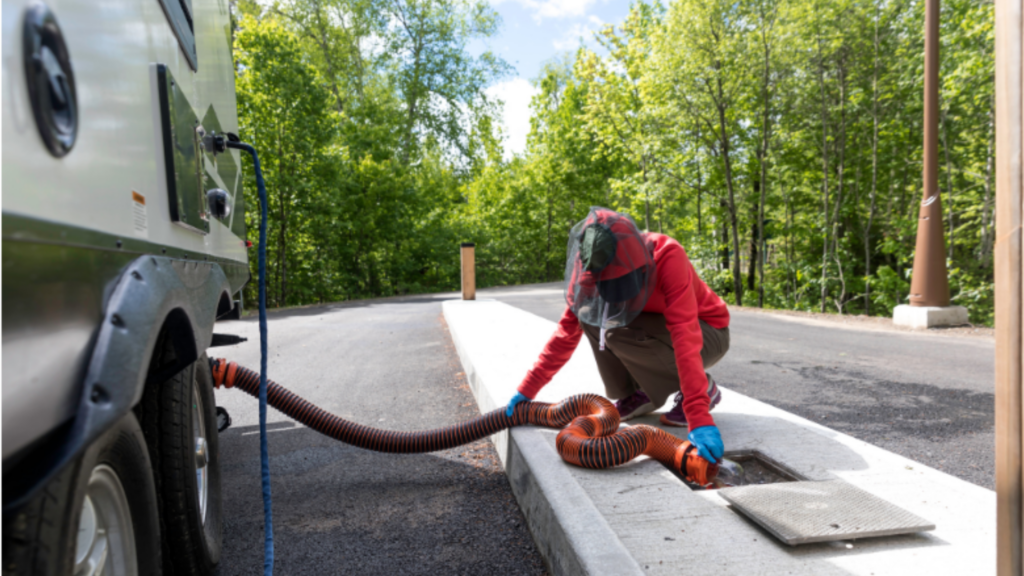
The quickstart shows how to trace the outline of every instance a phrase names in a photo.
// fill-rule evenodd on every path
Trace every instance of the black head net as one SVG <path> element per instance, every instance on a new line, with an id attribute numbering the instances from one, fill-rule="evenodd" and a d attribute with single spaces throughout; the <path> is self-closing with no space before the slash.
<path id="1" fill-rule="evenodd" d="M 573 227 L 569 237 L 565 278 L 565 295 L 567 303 L 581 322 L 602 328 L 602 350 L 604 330 L 625 326 L 642 311 L 656 284 L 656 273 L 653 258 L 643 235 L 630 217 L 605 208 L 593 207 L 587 217 Z"/>

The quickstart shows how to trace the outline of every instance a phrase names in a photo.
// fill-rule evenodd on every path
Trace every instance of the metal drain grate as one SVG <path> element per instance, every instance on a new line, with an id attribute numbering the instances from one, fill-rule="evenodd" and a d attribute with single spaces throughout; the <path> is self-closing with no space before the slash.
<path id="1" fill-rule="evenodd" d="M 913 533 L 935 529 L 935 525 L 907 511 L 843 481 L 807 481 L 737 487 L 721 489 L 717 492 L 735 508 L 766 529 L 783 542 L 790 545 L 839 540 Z"/>

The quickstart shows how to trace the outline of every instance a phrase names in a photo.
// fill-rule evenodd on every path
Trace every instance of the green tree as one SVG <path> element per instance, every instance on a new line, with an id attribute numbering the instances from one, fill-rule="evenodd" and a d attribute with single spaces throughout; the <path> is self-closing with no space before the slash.
<path id="1" fill-rule="evenodd" d="M 273 244 L 267 247 L 272 281 L 268 287 L 268 300 L 278 306 L 307 300 L 308 294 L 293 285 L 293 279 L 312 273 L 307 263 L 312 248 L 309 235 L 309 226 L 329 199 L 325 198 L 332 175 L 324 156 L 335 133 L 336 117 L 330 106 L 330 97 L 315 69 L 303 62 L 298 40 L 274 19 L 258 20 L 248 16 L 243 18 L 235 43 L 236 57 L 239 71 L 236 83 L 240 130 L 244 139 L 265 153 L 262 160 L 268 193 L 268 228 Z M 255 207 L 259 205 L 252 170 L 246 170 L 246 205 Z M 256 240 L 257 220 L 250 217 L 249 228 L 251 237 Z"/>
<path id="2" fill-rule="evenodd" d="M 632 166 L 632 173 L 623 175 L 617 182 L 618 188 L 624 191 L 627 201 L 626 208 L 631 210 L 635 201 L 642 202 L 644 227 L 651 230 L 651 209 L 656 135 L 662 131 L 654 108 L 648 105 L 644 85 L 647 62 L 652 52 L 652 38 L 658 23 L 661 10 L 659 6 L 638 2 L 632 6 L 628 16 L 617 32 L 613 26 L 604 27 L 596 37 L 609 55 L 603 58 L 583 47 L 578 54 L 575 73 L 588 86 L 585 120 L 596 137 L 598 154 L 621 157 Z"/>
<path id="3" fill-rule="evenodd" d="M 667 86 L 666 98 L 677 111 L 677 116 L 691 119 L 699 125 L 699 133 L 704 145 L 719 160 L 725 186 L 725 194 L 720 196 L 728 215 L 732 249 L 732 289 L 736 304 L 742 305 L 743 288 L 741 279 L 739 250 L 739 195 L 736 166 L 741 163 L 744 151 L 740 146 L 743 128 L 739 109 L 754 72 L 747 55 L 750 44 L 742 4 L 725 0 L 679 0 L 670 6 L 663 31 L 659 39 L 658 75 Z"/>

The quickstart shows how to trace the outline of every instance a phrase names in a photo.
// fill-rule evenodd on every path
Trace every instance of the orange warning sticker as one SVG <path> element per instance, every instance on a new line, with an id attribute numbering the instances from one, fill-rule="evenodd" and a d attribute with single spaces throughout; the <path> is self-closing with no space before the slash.
<path id="1" fill-rule="evenodd" d="M 132 193 L 132 216 L 134 231 L 137 236 L 144 237 L 148 237 L 148 218 L 147 209 L 144 196 L 133 190 Z"/>

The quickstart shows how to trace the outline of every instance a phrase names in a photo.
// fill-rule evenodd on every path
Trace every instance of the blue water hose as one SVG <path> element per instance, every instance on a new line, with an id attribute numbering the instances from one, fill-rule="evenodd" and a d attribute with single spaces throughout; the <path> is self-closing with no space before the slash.
<path id="1" fill-rule="evenodd" d="M 267 195 L 258 157 L 255 149 L 249 144 L 228 141 L 226 146 L 244 151 L 252 156 L 261 209 L 258 255 L 259 323 L 261 360 L 260 364 L 259 411 L 260 448 L 265 537 L 264 552 L 264 576 L 273 575 L 274 552 L 271 485 L 266 425 L 267 409 L 267 357 L 266 279 L 267 205 Z"/>

